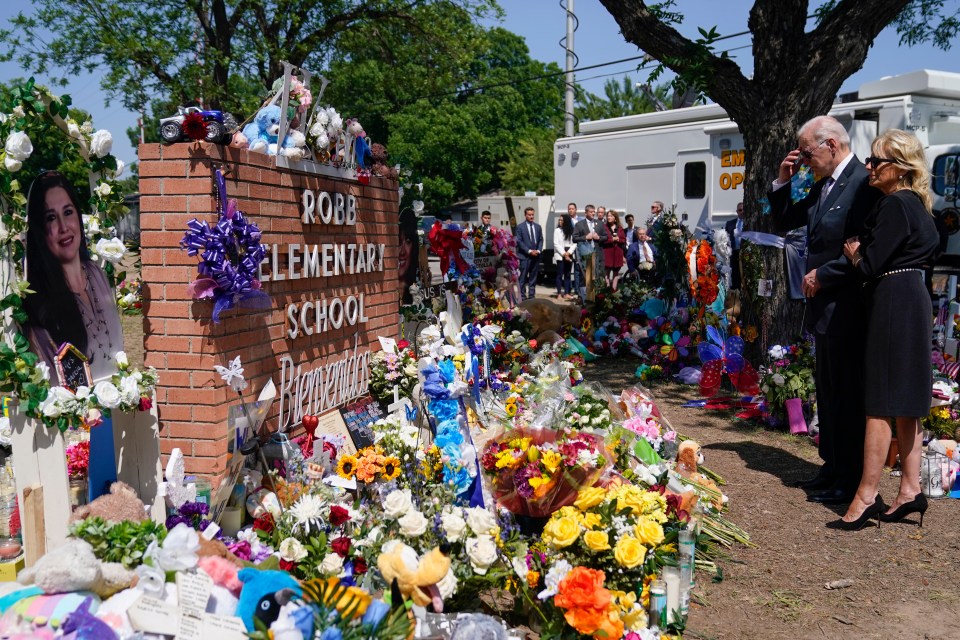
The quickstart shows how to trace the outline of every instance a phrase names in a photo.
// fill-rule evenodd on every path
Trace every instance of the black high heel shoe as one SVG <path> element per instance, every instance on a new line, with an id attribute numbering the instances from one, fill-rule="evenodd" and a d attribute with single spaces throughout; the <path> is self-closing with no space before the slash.
<path id="1" fill-rule="evenodd" d="M 871 518 L 877 517 L 877 526 L 879 528 L 883 513 L 887 508 L 887 506 L 878 494 L 873 504 L 869 505 L 857 519 L 853 521 L 845 521 L 842 518 L 825 524 L 827 528 L 845 531 L 857 531 L 863 528 Z"/>
<path id="2" fill-rule="evenodd" d="M 899 522 L 909 515 L 915 513 L 919 513 L 919 527 L 922 527 L 923 518 L 928 506 L 928 502 L 926 497 L 923 493 L 919 493 L 909 502 L 903 503 L 891 513 L 884 512 L 880 514 L 879 519 L 884 522 Z"/>

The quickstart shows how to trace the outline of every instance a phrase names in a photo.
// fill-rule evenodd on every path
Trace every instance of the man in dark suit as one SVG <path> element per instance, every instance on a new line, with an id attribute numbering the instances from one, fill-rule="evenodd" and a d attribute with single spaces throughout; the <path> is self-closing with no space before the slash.
<path id="1" fill-rule="evenodd" d="M 535 209 L 528 206 L 524 211 L 525 221 L 518 225 L 516 231 L 517 246 L 520 264 L 520 272 L 519 279 L 521 298 L 525 300 L 534 297 L 544 239 L 541 225 L 535 222 Z"/>
<path id="2" fill-rule="evenodd" d="M 820 116 L 805 123 L 798 133 L 798 147 L 788 153 L 781 163 L 769 198 L 776 227 L 783 231 L 805 226 L 808 238 L 807 273 L 803 279 L 803 292 L 807 300 L 806 320 L 815 337 L 817 403 L 820 423 L 819 452 L 824 462 L 818 475 L 798 485 L 810 491 L 808 500 L 830 504 L 844 504 L 852 501 L 862 473 L 865 424 L 862 382 L 865 313 L 861 301 L 861 282 L 842 252 L 844 240 L 860 235 L 865 217 L 881 194 L 868 185 L 868 172 L 851 151 L 849 136 L 840 122 L 830 116 Z M 819 178 L 806 197 L 795 203 L 791 201 L 790 179 L 798 170 L 800 161 L 806 162 Z"/>
<path id="3" fill-rule="evenodd" d="M 741 287 L 741 278 L 739 261 L 740 241 L 740 235 L 743 230 L 743 214 L 744 208 L 742 202 L 737 204 L 736 210 L 737 218 L 728 221 L 725 226 L 726 233 L 728 233 L 731 250 L 730 267 L 731 265 L 731 289 L 739 290 Z"/>

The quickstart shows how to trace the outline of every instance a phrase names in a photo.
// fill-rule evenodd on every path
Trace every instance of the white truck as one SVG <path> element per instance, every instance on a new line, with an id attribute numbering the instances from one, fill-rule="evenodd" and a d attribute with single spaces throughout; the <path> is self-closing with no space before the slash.
<path id="1" fill-rule="evenodd" d="M 648 217 L 652 200 L 676 205 L 678 214 L 687 213 L 689 227 L 703 230 L 720 226 L 735 215 L 736 204 L 742 200 L 745 160 L 743 138 L 736 123 L 729 118 L 723 108 L 714 104 L 581 123 L 578 136 L 558 139 L 554 147 L 556 208 L 565 210 L 568 202 L 575 202 L 580 210 L 588 203 L 634 214 L 640 224 Z M 946 261 L 960 264 L 960 212 L 957 207 L 960 173 L 960 73 L 922 70 L 863 84 L 855 94 L 841 95 L 830 111 L 849 131 L 855 153 L 861 158 L 870 155 L 870 142 L 878 133 L 893 127 L 913 131 L 924 145 L 933 175 L 934 210 L 950 232 Z"/>

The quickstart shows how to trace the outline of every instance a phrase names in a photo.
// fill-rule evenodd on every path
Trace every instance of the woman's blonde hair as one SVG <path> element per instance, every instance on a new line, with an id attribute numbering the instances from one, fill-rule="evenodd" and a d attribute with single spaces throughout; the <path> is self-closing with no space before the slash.
<path id="1" fill-rule="evenodd" d="M 874 140 L 872 145 L 873 153 L 893 159 L 898 166 L 908 171 L 902 178 L 906 186 L 916 193 L 924 204 L 928 212 L 932 213 L 932 198 L 930 194 L 930 174 L 922 145 L 917 137 L 911 133 L 898 129 L 890 129 L 881 134 Z"/>

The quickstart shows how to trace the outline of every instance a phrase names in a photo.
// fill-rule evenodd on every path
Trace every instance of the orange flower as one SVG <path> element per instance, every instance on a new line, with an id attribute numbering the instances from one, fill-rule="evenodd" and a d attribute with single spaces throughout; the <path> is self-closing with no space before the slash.
<path id="1" fill-rule="evenodd" d="M 611 607 L 605 610 L 590 608 L 578 608 L 565 611 L 564 617 L 568 624 L 582 634 L 591 635 L 595 638 L 601 638 L 605 640 L 617 639 L 622 637 L 624 630 L 624 626 L 615 608 Z"/>
<path id="2" fill-rule="evenodd" d="M 574 567 L 559 584 L 558 591 L 554 601 L 555 605 L 564 609 L 587 608 L 606 610 L 612 601 L 612 597 L 609 591 L 603 587 L 605 576 L 604 572 L 583 567 Z"/>
<path id="3" fill-rule="evenodd" d="M 356 478 L 366 483 L 370 483 L 374 481 L 377 475 L 383 471 L 384 456 L 373 453 L 368 453 L 358 460 L 356 474 Z"/>

